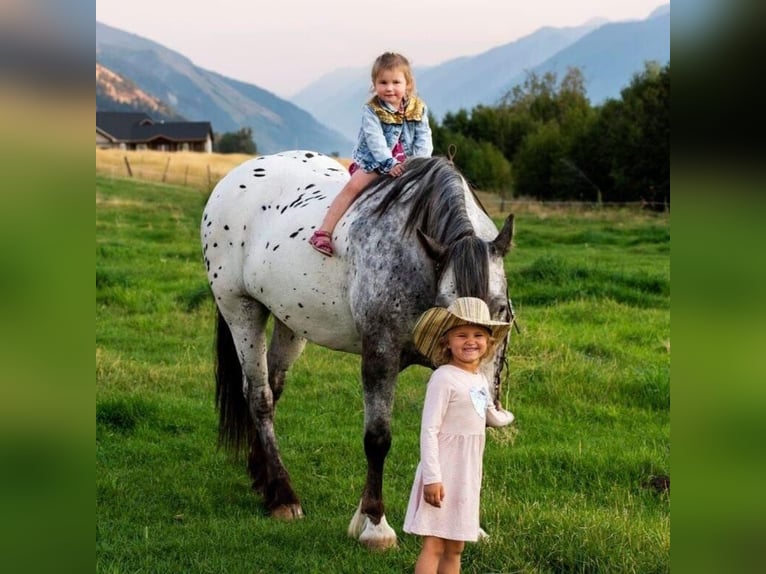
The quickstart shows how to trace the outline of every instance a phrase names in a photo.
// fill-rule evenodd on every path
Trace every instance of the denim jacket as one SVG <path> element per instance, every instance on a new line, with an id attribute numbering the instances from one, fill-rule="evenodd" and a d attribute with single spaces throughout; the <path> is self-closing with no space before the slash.
<path id="1" fill-rule="evenodd" d="M 414 96 L 407 100 L 403 115 L 395 109 L 375 96 L 363 107 L 363 115 L 357 143 L 352 153 L 352 159 L 367 173 L 374 171 L 385 174 L 389 172 L 393 166 L 399 163 L 392 155 L 392 147 L 400 140 L 406 157 L 430 157 L 433 150 L 432 135 L 428 120 L 427 107 L 422 100 Z"/>

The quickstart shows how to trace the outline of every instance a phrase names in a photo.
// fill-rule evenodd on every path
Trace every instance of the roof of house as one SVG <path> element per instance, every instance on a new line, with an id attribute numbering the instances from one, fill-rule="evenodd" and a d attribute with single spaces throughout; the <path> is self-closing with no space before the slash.
<path id="1" fill-rule="evenodd" d="M 160 138 L 176 141 L 205 141 L 208 136 L 212 138 L 212 128 L 210 122 L 154 122 L 148 114 L 140 112 L 102 112 L 96 111 L 96 128 L 106 136 L 114 140 L 129 142 L 145 142 Z"/>

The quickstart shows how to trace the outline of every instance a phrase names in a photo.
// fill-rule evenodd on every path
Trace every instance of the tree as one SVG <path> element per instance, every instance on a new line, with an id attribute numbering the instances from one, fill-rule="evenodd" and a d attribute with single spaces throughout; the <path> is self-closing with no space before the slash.
<path id="1" fill-rule="evenodd" d="M 542 200 L 562 199 L 560 191 L 554 188 L 554 183 L 562 178 L 557 176 L 556 170 L 561 170 L 561 160 L 565 155 L 563 148 L 563 142 L 558 124 L 554 122 L 548 122 L 537 131 L 525 138 L 517 153 L 513 163 L 515 191 L 519 195 L 532 197 Z"/>
<path id="2" fill-rule="evenodd" d="M 257 155 L 257 150 L 256 145 L 253 139 L 252 129 L 249 127 L 245 127 L 235 132 L 227 132 L 221 135 L 217 140 L 214 147 L 214 151 L 224 154 L 239 153 L 244 154 Z"/>
<path id="3" fill-rule="evenodd" d="M 509 196 L 505 191 L 510 189 L 512 184 L 511 173 L 511 166 L 500 151 L 491 142 L 484 141 L 476 143 L 468 151 L 464 170 L 466 175 L 475 187 L 484 191 L 496 192 L 505 197 Z"/>
<path id="4" fill-rule="evenodd" d="M 669 203 L 670 149 L 670 64 L 661 69 L 656 63 L 648 62 L 643 72 L 634 76 L 629 86 L 622 90 L 622 131 L 623 145 L 616 149 L 613 168 L 616 187 L 634 200 L 641 200 L 663 204 Z"/>
<path id="5" fill-rule="evenodd" d="M 647 201 L 660 209 L 669 202 L 670 138 L 670 64 L 662 68 L 653 63 L 648 63 L 643 72 L 635 75 L 630 84 L 621 91 L 621 99 L 607 101 L 597 112 L 597 118 L 582 141 L 592 151 L 589 158 L 581 156 L 582 161 L 590 164 L 588 171 L 594 173 L 604 194 L 604 201 Z"/>

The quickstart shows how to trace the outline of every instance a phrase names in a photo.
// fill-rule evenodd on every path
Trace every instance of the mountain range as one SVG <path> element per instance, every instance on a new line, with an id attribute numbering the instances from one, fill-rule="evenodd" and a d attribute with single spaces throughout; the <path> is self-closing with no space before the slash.
<path id="1" fill-rule="evenodd" d="M 579 27 L 561 28 L 543 27 L 525 37 L 474 56 L 457 58 L 436 66 L 420 69 L 414 66 L 417 92 L 427 103 L 430 112 L 440 121 L 446 113 L 464 109 L 469 110 L 480 104 L 493 106 L 515 86 L 523 83 L 530 72 L 540 76 L 552 71 L 560 80 L 569 67 L 578 67 L 583 72 L 587 94 L 592 104 L 598 105 L 608 98 L 618 98 L 621 89 L 628 85 L 633 75 L 643 70 L 645 61 L 656 61 L 663 65 L 670 61 L 670 4 L 657 7 L 645 20 L 609 23 L 602 19 L 594 19 Z M 333 126 L 350 139 L 356 138 L 363 103 L 370 98 L 369 68 L 344 68 L 323 76 L 291 97 L 291 101 L 307 110 L 323 123 Z M 317 93 L 323 94 L 323 98 L 316 98 Z"/>
<path id="2" fill-rule="evenodd" d="M 259 153 L 271 153 L 286 149 L 312 149 L 329 154 L 345 154 L 353 144 L 338 132 L 320 123 L 305 110 L 257 86 L 231 79 L 217 73 L 199 68 L 182 55 L 148 39 L 96 22 L 97 97 L 102 92 L 97 104 L 98 111 L 118 111 L 130 103 L 109 101 L 106 86 L 98 84 L 98 66 L 102 67 L 102 80 L 107 77 L 105 70 L 124 83 L 129 81 L 144 93 L 166 104 L 176 114 L 190 121 L 210 121 L 216 134 L 237 131 L 244 127 L 252 127 Z M 154 115 L 155 110 L 146 108 L 138 101 L 132 108 Z"/>
<path id="3" fill-rule="evenodd" d="M 262 88 L 197 67 L 186 57 L 148 39 L 96 22 L 97 106 L 98 111 L 143 110 L 156 119 L 210 121 L 216 134 L 252 127 L 259 153 L 271 153 L 286 149 L 313 149 L 329 154 L 349 155 L 356 137 L 362 105 L 369 97 L 369 68 L 342 68 L 325 75 L 286 100 Z M 471 108 L 479 104 L 493 105 L 531 72 L 541 75 L 550 71 L 562 78 L 569 67 L 576 66 L 583 71 L 588 96 L 594 105 L 616 97 L 648 60 L 666 64 L 670 58 L 670 8 L 668 4 L 657 8 L 644 20 L 611 23 L 594 19 L 581 26 L 565 28 L 543 27 L 527 36 L 477 55 L 457 58 L 435 66 L 414 69 L 418 91 L 438 120 L 448 112 Z"/>

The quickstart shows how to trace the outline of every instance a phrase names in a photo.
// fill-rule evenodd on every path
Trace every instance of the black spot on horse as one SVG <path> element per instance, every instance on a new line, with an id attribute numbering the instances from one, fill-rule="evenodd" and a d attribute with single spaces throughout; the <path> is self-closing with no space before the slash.
<path id="1" fill-rule="evenodd" d="M 224 225 L 224 229 L 228 231 L 229 230 L 229 226 L 228 225 Z"/>

